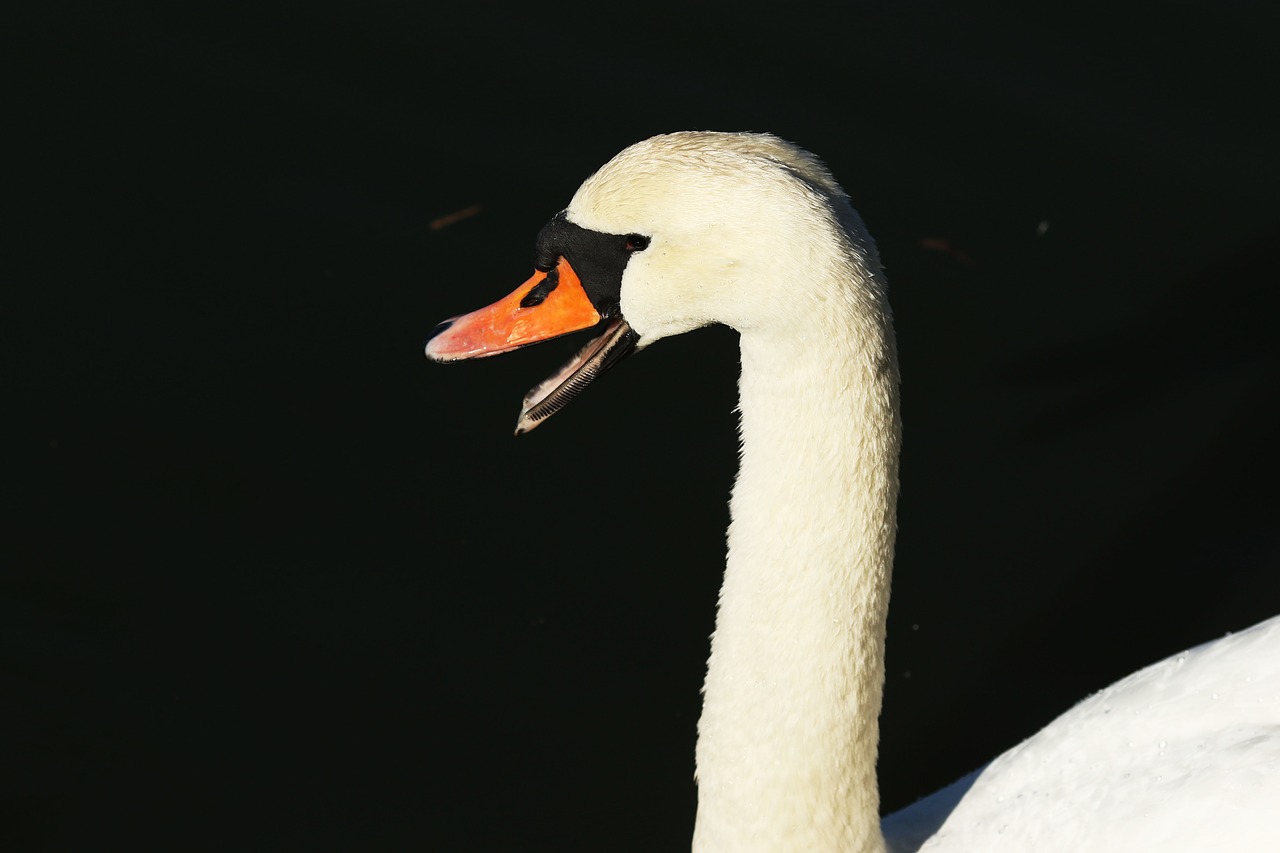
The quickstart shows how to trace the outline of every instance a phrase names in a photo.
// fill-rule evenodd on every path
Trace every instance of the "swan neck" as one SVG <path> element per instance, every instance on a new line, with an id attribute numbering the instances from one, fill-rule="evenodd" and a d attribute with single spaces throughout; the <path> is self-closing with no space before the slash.
<path id="1" fill-rule="evenodd" d="M 875 768 L 884 666 L 884 635 L 893 552 L 899 435 L 896 362 L 887 306 L 882 299 L 835 299 L 820 304 L 803 335 L 743 331 L 740 391 L 742 462 L 732 495 L 727 562 L 708 667 L 697 754 L 699 799 L 694 851 L 883 851 Z"/>

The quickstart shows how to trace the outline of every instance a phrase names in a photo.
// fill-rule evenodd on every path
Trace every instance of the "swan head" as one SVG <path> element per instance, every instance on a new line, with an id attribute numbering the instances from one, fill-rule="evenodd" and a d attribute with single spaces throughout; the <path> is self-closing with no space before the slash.
<path id="1" fill-rule="evenodd" d="M 874 246 L 841 189 L 817 157 L 770 134 L 684 132 L 655 136 L 624 149 L 583 183 L 567 207 L 542 228 L 535 246 L 535 274 L 504 299 L 479 310 L 444 321 L 427 338 L 426 356 L 444 362 L 493 355 L 596 326 L 601 330 L 566 366 L 527 394 L 516 432 L 527 432 L 560 409 L 591 381 L 630 352 L 663 338 L 719 322 L 741 331 L 803 332 L 816 304 L 855 298 L 842 271 L 854 264 L 875 290 L 879 272 Z"/>

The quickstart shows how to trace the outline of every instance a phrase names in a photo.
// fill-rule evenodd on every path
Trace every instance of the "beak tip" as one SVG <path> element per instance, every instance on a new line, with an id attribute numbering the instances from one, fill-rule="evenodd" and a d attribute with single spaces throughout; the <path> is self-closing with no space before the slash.
<path id="1" fill-rule="evenodd" d="M 438 352 L 433 352 L 432 343 L 438 336 L 450 328 L 454 322 L 454 318 L 440 323 L 429 332 L 424 342 L 424 353 L 426 357 L 434 361 L 440 361 L 444 360 Z"/>
<path id="2" fill-rule="evenodd" d="M 514 436 L 518 437 L 531 431 L 537 424 L 537 422 L 530 422 L 526 417 L 523 411 L 517 422 L 514 432 Z"/>

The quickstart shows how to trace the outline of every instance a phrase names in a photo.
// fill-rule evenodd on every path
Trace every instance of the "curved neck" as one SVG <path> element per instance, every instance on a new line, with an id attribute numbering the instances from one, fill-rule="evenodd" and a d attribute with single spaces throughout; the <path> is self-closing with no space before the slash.
<path id="1" fill-rule="evenodd" d="M 732 497 L 727 562 L 708 667 L 697 751 L 698 806 L 694 851 L 883 851 L 875 768 L 884 666 L 884 636 L 893 552 L 899 442 L 896 359 L 888 311 L 876 283 L 852 282 L 862 298 L 818 300 L 802 335 L 750 330 L 742 333 L 740 396 L 742 462 Z"/>

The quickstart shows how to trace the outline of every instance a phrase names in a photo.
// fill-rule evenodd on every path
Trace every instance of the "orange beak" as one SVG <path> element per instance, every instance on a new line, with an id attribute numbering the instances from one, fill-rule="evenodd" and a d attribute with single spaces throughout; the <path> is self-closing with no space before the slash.
<path id="1" fill-rule="evenodd" d="M 640 338 L 618 312 L 610 312 L 607 323 L 591 301 L 571 264 L 563 256 L 550 272 L 539 271 L 508 296 L 484 308 L 442 322 L 429 334 L 425 349 L 427 357 L 440 363 L 495 355 L 602 324 L 604 329 L 586 344 L 561 369 L 525 394 L 515 434 L 527 433 L 562 408 L 596 378 L 634 350 Z"/>
<path id="2" fill-rule="evenodd" d="M 426 356 L 439 363 L 493 355 L 592 327 L 601 320 L 601 316 L 589 299 L 577 274 L 567 260 L 562 258 L 551 272 L 537 272 L 508 296 L 479 310 L 452 318 L 439 325 L 431 334 L 425 348 Z"/>

